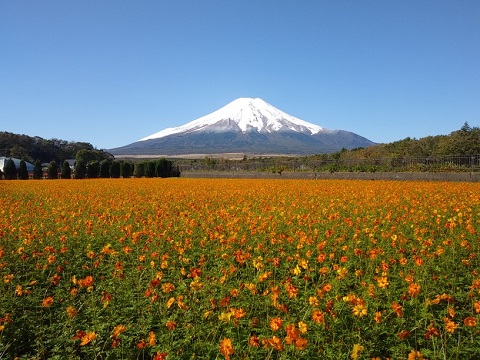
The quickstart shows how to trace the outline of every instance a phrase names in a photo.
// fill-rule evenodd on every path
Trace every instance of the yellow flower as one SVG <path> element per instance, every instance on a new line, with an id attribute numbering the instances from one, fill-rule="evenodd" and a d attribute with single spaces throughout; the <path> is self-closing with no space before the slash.
<path id="1" fill-rule="evenodd" d="M 367 309 L 364 305 L 360 304 L 359 304 L 355 306 L 354 307 L 352 310 L 353 314 L 358 317 L 363 317 L 367 315 Z"/>
<path id="2" fill-rule="evenodd" d="M 67 314 L 70 319 L 71 319 L 78 315 L 78 310 L 74 307 L 70 306 L 69 305 L 66 309 Z"/>
<path id="3" fill-rule="evenodd" d="M 388 278 L 386 276 L 382 276 L 377 279 L 378 287 L 385 289 L 389 284 Z"/>
<path id="4" fill-rule="evenodd" d="M 168 309 L 172 306 L 175 301 L 175 299 L 176 298 L 172 297 L 167 301 L 166 305 Z"/>
<path id="5" fill-rule="evenodd" d="M 358 358 L 360 354 L 364 349 L 364 347 L 362 345 L 358 344 L 354 344 L 351 355 L 351 358 L 354 360 L 358 359 Z"/>
<path id="6" fill-rule="evenodd" d="M 302 334 L 304 334 L 308 332 L 308 326 L 305 322 L 301 321 L 298 324 L 299 329 Z"/>

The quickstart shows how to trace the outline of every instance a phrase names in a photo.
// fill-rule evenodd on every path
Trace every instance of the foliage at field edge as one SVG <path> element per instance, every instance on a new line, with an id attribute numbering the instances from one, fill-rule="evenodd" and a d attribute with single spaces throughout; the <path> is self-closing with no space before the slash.
<path id="1" fill-rule="evenodd" d="M 479 271 L 480 185 L 473 183 L 449 183 L 358 181 L 155 179 L 100 179 L 85 181 L 0 181 L 0 315 L 0 356 L 21 358 L 176 359 L 180 358 L 271 359 L 409 359 L 480 358 L 480 275 Z"/>

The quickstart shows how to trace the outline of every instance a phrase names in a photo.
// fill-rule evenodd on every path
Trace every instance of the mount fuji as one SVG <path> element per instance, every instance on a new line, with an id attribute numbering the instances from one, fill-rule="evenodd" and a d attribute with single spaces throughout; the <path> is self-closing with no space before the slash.
<path id="1" fill-rule="evenodd" d="M 349 149 L 373 145 L 373 142 L 357 134 L 343 130 L 330 130 L 287 114 L 259 98 L 239 98 L 216 111 L 178 127 L 168 128 L 145 137 L 131 144 L 117 148 L 108 150 L 114 155 L 174 155 L 238 153 L 256 154 L 303 155 L 325 153 L 338 151 L 344 148 Z"/>

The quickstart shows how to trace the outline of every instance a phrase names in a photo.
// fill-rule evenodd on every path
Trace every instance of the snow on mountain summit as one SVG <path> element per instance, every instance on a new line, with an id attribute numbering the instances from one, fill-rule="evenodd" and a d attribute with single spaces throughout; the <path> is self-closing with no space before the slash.
<path id="1" fill-rule="evenodd" d="M 141 141 L 160 138 L 175 134 L 199 132 L 219 132 L 232 131 L 245 132 L 256 131 L 260 133 L 268 133 L 280 131 L 293 131 L 313 135 L 327 130 L 322 127 L 297 118 L 286 113 L 269 104 L 260 98 L 240 98 L 231 102 L 218 110 L 178 127 L 168 128 L 138 140 Z"/>

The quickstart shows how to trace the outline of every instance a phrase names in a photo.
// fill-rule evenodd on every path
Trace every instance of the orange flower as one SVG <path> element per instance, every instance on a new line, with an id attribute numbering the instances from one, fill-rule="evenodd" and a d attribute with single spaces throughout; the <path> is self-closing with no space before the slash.
<path id="1" fill-rule="evenodd" d="M 172 331 L 177 327 L 177 323 L 174 321 L 168 320 L 166 323 L 166 327 L 171 331 Z"/>
<path id="2" fill-rule="evenodd" d="M 164 293 L 168 293 L 173 291 L 175 288 L 174 284 L 170 283 L 166 283 L 162 285 L 162 290 Z"/>
<path id="3" fill-rule="evenodd" d="M 231 340 L 230 338 L 224 338 L 220 343 L 220 353 L 228 360 L 230 359 L 230 355 L 233 355 L 235 351 L 234 351 Z"/>
<path id="4" fill-rule="evenodd" d="M 280 318 L 272 318 L 270 321 L 270 326 L 271 330 L 276 331 L 280 329 L 281 329 L 283 322 L 284 321 Z"/>
<path id="5" fill-rule="evenodd" d="M 445 324 L 445 328 L 447 332 L 452 333 L 453 333 L 458 326 L 458 324 L 450 320 L 449 318 L 445 317 L 444 320 Z"/>
<path id="6" fill-rule="evenodd" d="M 380 324 L 381 322 L 381 317 L 382 315 L 380 311 L 377 311 L 375 314 L 374 319 L 377 324 Z"/>
<path id="7" fill-rule="evenodd" d="M 136 344 L 136 347 L 139 349 L 143 349 L 147 347 L 148 346 L 147 342 L 143 339 L 141 341 Z"/>
<path id="8" fill-rule="evenodd" d="M 81 341 L 80 346 L 84 346 L 91 342 L 92 341 L 97 338 L 97 334 L 95 332 L 91 332 L 87 331 L 85 335 L 81 338 Z"/>
<path id="9" fill-rule="evenodd" d="M 408 288 L 408 292 L 409 294 L 412 298 L 418 295 L 420 291 L 420 285 L 419 285 L 415 283 L 411 283 Z"/>
<path id="10" fill-rule="evenodd" d="M 167 359 L 168 353 L 163 353 L 159 351 L 154 355 L 153 360 L 163 360 Z"/>
<path id="11" fill-rule="evenodd" d="M 480 313 L 480 301 L 475 301 L 474 304 L 475 311 L 476 313 Z"/>
<path id="12" fill-rule="evenodd" d="M 308 340 L 304 338 L 300 337 L 298 338 L 297 338 L 294 345 L 299 350 L 305 350 L 303 349 L 307 348 L 308 342 Z"/>
<path id="13" fill-rule="evenodd" d="M 76 282 L 83 288 L 87 288 L 93 286 L 94 282 L 94 280 L 92 276 L 87 276 L 83 279 L 81 279 Z"/>
<path id="14" fill-rule="evenodd" d="M 397 335 L 400 340 L 404 340 L 406 338 L 411 336 L 411 333 L 409 332 L 410 331 L 404 330 L 402 331 L 398 334 Z"/>
<path id="15" fill-rule="evenodd" d="M 115 327 L 112 332 L 111 337 L 117 337 L 122 333 L 126 331 L 126 327 L 120 324 Z"/>
<path id="16" fill-rule="evenodd" d="M 246 315 L 246 311 L 241 308 L 237 309 L 235 309 L 234 312 L 234 317 L 235 319 L 239 319 L 245 317 Z"/>
<path id="17" fill-rule="evenodd" d="M 282 343 L 281 339 L 275 336 L 271 337 L 273 338 L 268 338 L 263 340 L 262 342 L 264 345 L 264 347 L 271 347 L 278 351 L 283 351 L 284 349 L 283 343 Z"/>
<path id="18" fill-rule="evenodd" d="M 156 344 L 156 337 L 154 332 L 152 331 L 149 332 L 148 340 L 148 344 L 151 346 L 155 346 Z"/>
<path id="19" fill-rule="evenodd" d="M 437 337 L 440 336 L 439 332 L 432 323 L 427 329 L 427 331 L 425 335 L 425 339 L 431 339 L 429 338 L 433 336 Z"/>
<path id="20" fill-rule="evenodd" d="M 314 310 L 312 313 L 312 320 L 316 323 L 321 324 L 325 324 L 325 313 L 319 310 Z"/>
<path id="21" fill-rule="evenodd" d="M 402 317 L 403 313 L 403 306 L 396 302 L 393 302 L 392 305 L 392 309 L 394 310 L 398 317 Z"/>
<path id="22" fill-rule="evenodd" d="M 424 358 L 420 351 L 412 350 L 408 355 L 408 360 L 423 360 Z"/>
<path id="23" fill-rule="evenodd" d="M 43 299 L 42 303 L 42 307 L 49 307 L 53 305 L 54 301 L 53 297 L 50 296 L 48 297 L 44 299 Z"/>
<path id="24" fill-rule="evenodd" d="M 454 308 L 450 307 L 449 306 L 447 310 L 450 317 L 453 318 L 455 317 L 455 312 Z"/>
<path id="25" fill-rule="evenodd" d="M 322 287 L 322 289 L 324 292 L 328 292 L 332 290 L 332 285 L 330 283 L 326 283 L 328 284 L 324 284 Z"/>
<path id="26" fill-rule="evenodd" d="M 471 316 L 464 318 L 464 325 L 468 327 L 472 327 L 476 326 L 477 322 L 476 318 Z"/>
<path id="27" fill-rule="evenodd" d="M 249 345 L 253 347 L 259 347 L 259 345 L 260 341 L 258 335 L 254 334 L 250 336 L 249 341 Z"/>

